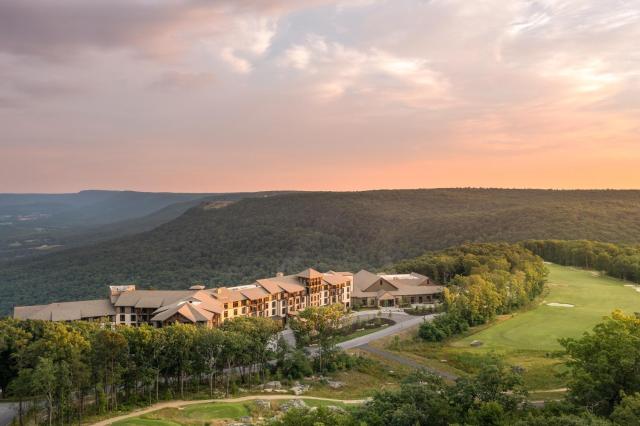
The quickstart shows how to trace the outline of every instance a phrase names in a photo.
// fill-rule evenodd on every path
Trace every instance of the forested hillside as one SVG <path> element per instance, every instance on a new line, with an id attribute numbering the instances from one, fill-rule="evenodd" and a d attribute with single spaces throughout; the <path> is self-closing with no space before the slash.
<path id="1" fill-rule="evenodd" d="M 209 286 L 236 284 L 280 271 L 295 272 L 311 266 L 319 269 L 354 270 L 361 268 L 382 268 L 399 260 L 417 256 L 427 250 L 444 248 L 465 242 L 484 241 L 518 241 L 528 239 L 586 239 L 630 243 L 640 242 L 640 191 L 567 191 L 476 189 L 404 190 L 341 193 L 302 193 L 247 199 L 219 208 L 200 206 L 187 211 L 184 215 L 149 232 L 78 249 L 72 249 L 28 260 L 0 265 L 0 312 L 8 313 L 13 304 L 27 304 L 105 296 L 107 284 L 118 282 L 133 282 L 143 287 L 166 288 L 184 288 L 195 282 L 202 282 Z"/>
<path id="2" fill-rule="evenodd" d="M 576 266 L 605 272 L 607 275 L 624 280 L 640 283 L 640 245 L 636 244 L 632 245 L 607 243 L 595 241 L 583 240 L 564 241 L 558 240 L 530 240 L 523 243 L 525 247 L 548 261 L 564 265 Z"/>
<path id="3" fill-rule="evenodd" d="M 148 193 L 129 191 L 83 191 L 76 194 L 0 194 L 0 261 L 40 255 L 73 247 L 81 246 L 147 231 L 176 218 L 191 208 L 205 201 L 235 201 L 248 197 L 260 197 L 283 193 L 277 192 L 206 194 Z"/>

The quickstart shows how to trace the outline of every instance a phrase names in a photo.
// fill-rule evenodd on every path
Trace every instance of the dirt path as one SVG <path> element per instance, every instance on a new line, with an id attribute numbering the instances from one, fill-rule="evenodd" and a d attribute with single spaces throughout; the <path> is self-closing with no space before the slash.
<path id="1" fill-rule="evenodd" d="M 423 369 L 451 381 L 454 381 L 459 377 L 452 373 L 432 368 L 419 363 L 414 360 L 395 353 L 373 347 L 367 344 L 356 347 L 359 349 L 381 357 L 388 360 L 417 369 Z"/>
<path id="2" fill-rule="evenodd" d="M 232 403 L 249 401 L 254 400 L 280 400 L 303 399 L 319 400 L 333 402 L 337 402 L 347 404 L 357 404 L 367 402 L 363 399 L 351 400 L 343 400 L 308 396 L 282 395 L 253 395 L 243 397 L 223 399 L 193 400 L 189 401 L 181 400 L 158 403 L 143 409 L 137 410 L 127 414 L 107 419 L 93 424 L 92 426 L 106 426 L 118 421 L 130 418 L 135 417 L 165 408 L 177 408 L 196 404 L 213 403 Z"/>

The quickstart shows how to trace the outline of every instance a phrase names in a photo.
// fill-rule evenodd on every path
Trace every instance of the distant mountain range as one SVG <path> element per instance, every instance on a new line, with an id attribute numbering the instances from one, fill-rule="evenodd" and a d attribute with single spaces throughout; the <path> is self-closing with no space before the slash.
<path id="1" fill-rule="evenodd" d="M 179 216 L 189 209 L 204 201 L 219 200 L 237 200 L 256 193 L 204 194 L 176 193 L 156 193 L 125 191 L 108 191 L 90 190 L 72 194 L 0 194 L 0 261 L 39 255 L 72 247 L 80 246 L 150 230 Z"/>
<path id="2" fill-rule="evenodd" d="M 126 201 L 131 195 L 115 195 L 131 213 L 117 212 L 119 222 L 92 228 L 83 241 L 103 241 L 98 243 L 0 264 L 0 312 L 7 313 L 14 304 L 30 304 L 104 296 L 109 283 L 134 283 L 147 288 L 184 288 L 197 282 L 212 286 L 237 284 L 279 272 L 293 272 L 307 268 L 349 270 L 382 268 L 398 260 L 418 255 L 426 250 L 442 248 L 469 241 L 516 241 L 533 238 L 586 239 L 631 243 L 640 243 L 640 191 L 572 191 L 481 189 L 436 189 L 341 192 L 178 195 L 147 216 L 130 217 L 163 205 L 153 195 L 143 202 Z M 92 223 L 106 220 L 114 209 L 94 207 L 104 202 L 103 194 L 92 194 L 94 202 L 79 207 L 78 217 L 91 216 Z"/>

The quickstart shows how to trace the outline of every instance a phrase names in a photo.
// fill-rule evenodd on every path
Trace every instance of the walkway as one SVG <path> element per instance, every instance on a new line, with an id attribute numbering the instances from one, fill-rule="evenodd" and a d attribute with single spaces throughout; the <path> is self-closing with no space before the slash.
<path id="1" fill-rule="evenodd" d="M 233 403 L 257 400 L 281 400 L 304 399 L 318 400 L 341 403 L 348 404 L 358 404 L 366 402 L 366 399 L 344 400 L 307 396 L 279 395 L 253 395 L 238 398 L 220 399 L 197 400 L 185 401 L 173 401 L 158 403 L 140 410 L 135 411 L 124 415 L 107 419 L 93 424 L 93 426 L 106 426 L 116 422 L 130 418 L 135 417 L 165 408 L 177 408 L 196 404 L 213 403 Z"/>

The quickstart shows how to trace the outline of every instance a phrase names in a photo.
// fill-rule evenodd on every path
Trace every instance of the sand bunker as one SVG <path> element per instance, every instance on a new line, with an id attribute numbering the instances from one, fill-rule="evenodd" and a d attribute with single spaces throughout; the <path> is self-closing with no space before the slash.
<path id="1" fill-rule="evenodd" d="M 628 284 L 623 285 L 626 287 L 630 287 L 634 289 L 635 291 L 640 292 L 640 286 L 636 285 Z"/>
<path id="2" fill-rule="evenodd" d="M 547 303 L 547 306 L 558 307 L 562 307 L 571 308 L 575 306 L 571 304 L 569 304 L 561 303 L 551 302 L 552 303 Z"/>

